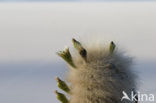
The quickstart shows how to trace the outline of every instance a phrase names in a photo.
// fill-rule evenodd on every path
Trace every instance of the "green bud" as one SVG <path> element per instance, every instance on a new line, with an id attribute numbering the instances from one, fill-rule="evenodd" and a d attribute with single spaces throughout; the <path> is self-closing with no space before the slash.
<path id="1" fill-rule="evenodd" d="M 115 45 L 113 41 L 110 43 L 110 49 L 109 47 L 110 50 L 111 55 L 115 49 Z"/>
<path id="2" fill-rule="evenodd" d="M 82 58 L 86 61 L 87 57 L 87 52 L 83 47 L 80 42 L 79 42 L 73 38 L 72 41 L 74 46 L 78 51 Z"/>
<path id="3" fill-rule="evenodd" d="M 69 93 L 70 90 L 66 83 L 59 78 L 57 77 L 56 76 L 56 80 L 58 84 L 57 84 L 59 88 L 65 91 L 65 92 Z"/>
<path id="4" fill-rule="evenodd" d="M 55 91 L 55 93 L 57 97 L 57 99 L 63 103 L 69 103 L 69 102 L 65 95 L 61 93 L 60 93 L 57 91 Z"/>
<path id="5" fill-rule="evenodd" d="M 72 57 L 69 51 L 69 48 L 67 48 L 63 51 L 57 52 L 57 54 L 61 57 L 70 65 L 75 68 L 76 67 L 73 62 Z"/>

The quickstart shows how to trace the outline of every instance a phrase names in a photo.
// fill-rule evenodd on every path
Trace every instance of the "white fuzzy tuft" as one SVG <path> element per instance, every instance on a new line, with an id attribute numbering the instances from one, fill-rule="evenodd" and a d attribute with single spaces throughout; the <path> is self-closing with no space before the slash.
<path id="1" fill-rule="evenodd" d="M 87 51 L 87 62 L 83 60 L 83 59 L 79 54 L 75 55 L 73 59 L 76 66 L 76 70 L 75 68 L 71 68 L 68 75 L 67 79 L 71 86 L 70 85 L 71 90 L 70 103 L 131 103 L 133 102 L 125 101 L 121 102 L 121 99 L 123 95 L 121 91 L 125 91 L 128 94 L 133 90 L 137 87 L 136 86 L 135 79 L 136 77 L 132 71 L 131 64 L 132 66 L 132 60 L 131 58 L 126 56 L 116 49 L 113 54 L 110 54 L 108 48 L 101 47 L 97 46 L 93 46 L 89 48 L 85 47 Z"/>

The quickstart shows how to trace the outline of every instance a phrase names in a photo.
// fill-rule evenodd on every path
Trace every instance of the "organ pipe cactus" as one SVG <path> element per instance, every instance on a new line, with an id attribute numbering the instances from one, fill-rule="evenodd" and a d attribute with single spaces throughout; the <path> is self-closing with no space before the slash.
<path id="1" fill-rule="evenodd" d="M 72 39 L 73 44 L 74 48 L 79 52 L 72 57 L 71 52 L 70 54 L 69 48 L 67 48 L 63 51 L 58 52 L 57 54 L 67 62 L 69 66 L 69 72 L 66 80 L 68 84 L 64 81 L 57 77 L 56 79 L 59 88 L 66 92 L 67 96 L 67 97 L 63 94 L 56 91 L 55 92 L 59 101 L 63 103 L 137 103 L 137 101 L 130 101 L 126 100 L 120 101 L 123 96 L 123 91 L 127 93 L 129 96 L 131 91 L 136 89 L 136 83 L 135 79 L 136 77 L 134 73 L 133 74 L 131 66 L 132 62 L 131 58 L 126 56 L 119 50 L 115 49 L 116 45 L 112 41 L 109 46 L 102 46 L 83 47 L 81 43 L 78 41 L 74 39 Z"/>

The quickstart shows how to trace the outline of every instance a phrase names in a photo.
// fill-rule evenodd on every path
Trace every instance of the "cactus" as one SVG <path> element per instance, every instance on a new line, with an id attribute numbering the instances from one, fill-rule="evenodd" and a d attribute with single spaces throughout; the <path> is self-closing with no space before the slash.
<path id="1" fill-rule="evenodd" d="M 89 48 L 85 47 L 85 49 L 80 42 L 74 39 L 72 39 L 73 44 L 74 48 L 79 52 L 72 57 L 70 52 L 68 48 L 63 51 L 57 53 L 60 57 L 64 59 L 69 65 L 69 72 L 67 77 L 67 81 L 70 85 L 68 86 L 64 81 L 57 77 L 56 80 L 58 84 L 58 87 L 67 93 L 68 97 L 68 98 L 63 94 L 56 91 L 55 92 L 57 96 L 58 99 L 63 103 L 137 103 L 137 101 L 121 101 L 122 96 L 123 96 L 122 92 L 125 91 L 129 96 L 131 91 L 135 89 L 136 91 L 136 81 L 135 79 L 136 77 L 132 70 L 131 71 L 132 59 L 129 57 L 124 55 L 123 53 L 116 49 L 115 50 L 116 46 L 112 41 L 108 47 L 98 47 L 94 46 Z"/>

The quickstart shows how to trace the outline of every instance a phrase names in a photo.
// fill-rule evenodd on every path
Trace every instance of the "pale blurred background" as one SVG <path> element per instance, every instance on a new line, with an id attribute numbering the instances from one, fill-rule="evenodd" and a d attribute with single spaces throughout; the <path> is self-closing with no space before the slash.
<path id="1" fill-rule="evenodd" d="M 25 0 L 17 2 L 21 0 L 0 0 L 0 70 L 0 103 L 59 103 L 53 92 L 56 89 L 60 91 L 56 86 L 55 76 L 63 77 L 65 72 L 68 70 L 65 62 L 55 54 L 56 52 L 63 49 L 65 45 L 69 45 L 70 49 L 72 47 L 71 38 L 74 37 L 80 40 L 84 40 L 86 37 L 86 41 L 91 42 L 95 42 L 92 40 L 102 40 L 106 45 L 112 40 L 130 55 L 134 57 L 135 64 L 134 67 L 139 77 L 139 85 L 140 83 L 139 91 L 143 93 L 151 93 L 156 95 L 156 85 L 155 81 L 156 75 L 156 27 L 156 4 L 155 0 L 148 2 L 144 0 L 138 0 L 134 2 L 127 0 L 110 0 L 112 1 L 105 0 L 101 0 L 98 2 L 86 0 L 75 0 L 75 2 L 71 2 L 62 0 L 64 2 L 50 2 L 50 0 L 46 2 L 37 2 L 37 0 L 33 0 L 33 2 L 29 2 Z"/>

